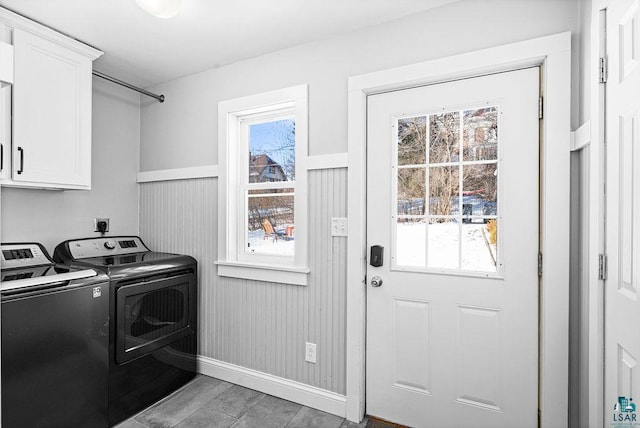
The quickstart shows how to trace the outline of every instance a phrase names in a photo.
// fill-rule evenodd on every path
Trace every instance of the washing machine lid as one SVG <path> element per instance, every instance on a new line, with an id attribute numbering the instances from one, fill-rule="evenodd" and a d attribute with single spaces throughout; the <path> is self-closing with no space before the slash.
<path id="1" fill-rule="evenodd" d="M 40 266 L 35 268 L 17 269 L 2 272 L 2 279 L 0 283 L 0 289 L 2 292 L 38 286 L 52 286 L 57 284 L 66 285 L 72 281 L 97 277 L 97 272 L 92 269 L 85 269 L 61 268 L 57 266 Z"/>

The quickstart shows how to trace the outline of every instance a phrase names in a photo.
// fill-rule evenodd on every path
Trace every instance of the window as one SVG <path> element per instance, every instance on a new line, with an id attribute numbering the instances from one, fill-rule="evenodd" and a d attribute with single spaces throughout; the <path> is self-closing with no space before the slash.
<path id="1" fill-rule="evenodd" d="M 242 135 L 246 135 L 248 141 L 242 145 L 243 149 L 242 155 L 247 159 L 248 171 L 240 177 L 240 191 L 243 195 L 246 209 L 243 215 L 246 227 L 242 237 L 244 251 L 249 254 L 266 254 L 284 256 L 295 256 L 295 118 L 288 115 L 285 110 L 280 116 L 264 118 L 262 117 L 241 119 Z"/>
<path id="2" fill-rule="evenodd" d="M 498 272 L 498 171 L 499 167 L 498 146 L 498 105 L 478 108 L 404 117 L 396 120 L 397 140 L 394 163 L 396 188 L 397 215 L 393 220 L 395 232 L 395 245 L 393 251 L 393 266 L 406 270 L 448 270 L 487 273 Z"/>
<path id="3" fill-rule="evenodd" d="M 219 246 L 218 275 L 249 279 L 307 285 L 307 189 L 306 182 L 307 132 L 307 86 L 303 85 L 227 101 L 219 102 Z"/>

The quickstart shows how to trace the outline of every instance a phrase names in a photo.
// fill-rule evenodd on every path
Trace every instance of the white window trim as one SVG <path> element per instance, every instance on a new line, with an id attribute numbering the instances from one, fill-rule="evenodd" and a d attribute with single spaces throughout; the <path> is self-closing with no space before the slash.
<path id="1" fill-rule="evenodd" d="M 218 275 L 239 278 L 300 285 L 307 285 L 308 279 L 308 192 L 307 178 L 308 136 L 308 86 L 306 84 L 224 101 L 218 103 L 218 152 L 219 156 L 218 231 Z M 261 256 L 251 257 L 240 253 L 238 234 L 245 221 L 239 217 L 239 204 L 244 202 L 242 196 L 238 194 L 238 174 L 234 170 L 238 164 L 239 155 L 237 142 L 241 131 L 240 119 L 247 116 L 287 109 L 292 109 L 296 122 L 296 147 L 295 214 L 296 236 L 294 258 Z"/>

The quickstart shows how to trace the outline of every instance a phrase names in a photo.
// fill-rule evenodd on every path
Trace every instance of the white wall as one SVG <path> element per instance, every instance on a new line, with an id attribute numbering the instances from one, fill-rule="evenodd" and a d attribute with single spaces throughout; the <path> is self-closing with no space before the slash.
<path id="1" fill-rule="evenodd" d="M 136 182 L 139 162 L 140 98 L 137 94 L 94 77 L 93 83 L 92 180 L 92 191 L 53 191 L 28 189 L 2 188 L 1 226 L 2 242 L 31 241 L 42 242 L 50 253 L 61 240 L 98 235 L 93 232 L 93 217 L 110 217 L 110 234 L 138 234 L 138 188 Z"/>
<path id="2" fill-rule="evenodd" d="M 285 50 L 178 79 L 152 88 L 154 92 L 165 94 L 167 101 L 162 104 L 145 101 L 142 106 L 141 153 L 141 171 L 146 171 L 213 164 L 217 164 L 217 101 L 304 83 L 309 83 L 310 116 L 309 125 L 309 155 L 345 152 L 347 148 L 347 80 L 349 76 L 566 31 L 577 31 L 579 24 L 577 0 L 489 0 L 485 1 L 469 0 L 455 3 L 354 33 Z M 577 89 L 577 78 L 573 86 Z"/>

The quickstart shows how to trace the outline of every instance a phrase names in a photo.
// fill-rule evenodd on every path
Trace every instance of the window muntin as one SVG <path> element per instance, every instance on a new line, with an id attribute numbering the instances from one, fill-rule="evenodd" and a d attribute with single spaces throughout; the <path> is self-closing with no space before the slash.
<path id="1" fill-rule="evenodd" d="M 397 142 L 394 159 L 394 174 L 397 207 L 393 220 L 394 241 L 393 256 L 394 267 L 412 270 L 464 271 L 489 273 L 497 271 L 498 185 L 498 106 L 481 107 L 405 117 L 397 119 Z"/>

